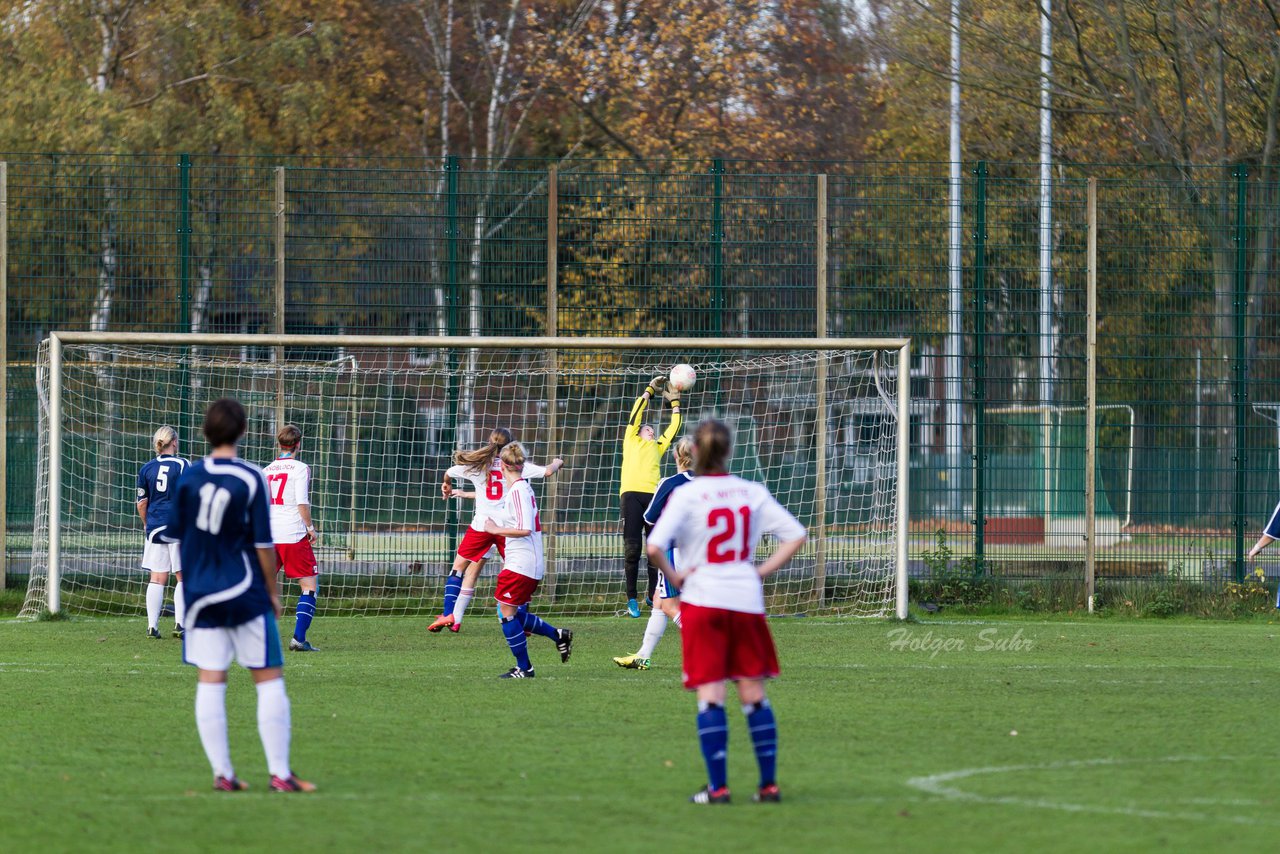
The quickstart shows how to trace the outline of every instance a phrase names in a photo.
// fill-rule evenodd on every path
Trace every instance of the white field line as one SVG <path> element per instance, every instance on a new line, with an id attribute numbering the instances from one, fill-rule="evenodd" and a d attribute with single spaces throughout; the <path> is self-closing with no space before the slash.
<path id="1" fill-rule="evenodd" d="M 1083 760 L 1069 760 L 1045 763 L 971 768 L 911 778 L 905 782 L 911 788 L 949 800 L 1010 806 L 1018 806 L 1078 813 L 1120 815 L 1141 818 L 1180 820 L 1280 827 L 1280 821 L 1248 816 L 1223 815 L 1189 811 L 1174 811 L 1122 806 L 1091 805 L 1041 798 L 1025 798 L 1014 796 L 990 796 L 965 791 L 952 784 L 958 781 L 979 776 L 1035 771 L 1114 766 L 1150 763 L 1237 762 L 1241 757 L 1168 756 L 1149 759 L 1129 759 L 1103 758 Z M 1191 802 L 1207 805 L 1253 806 L 1257 802 L 1200 800 Z"/>

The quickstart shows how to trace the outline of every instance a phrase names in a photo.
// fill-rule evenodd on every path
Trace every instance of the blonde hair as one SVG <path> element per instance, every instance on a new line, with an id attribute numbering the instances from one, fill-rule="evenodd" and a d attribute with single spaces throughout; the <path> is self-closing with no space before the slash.
<path id="1" fill-rule="evenodd" d="M 301 430 L 296 425 L 290 424 L 285 424 L 278 432 L 276 438 L 279 447 L 286 451 L 292 451 L 298 447 L 303 436 Z"/>
<path id="2" fill-rule="evenodd" d="M 514 467 L 522 468 L 525 464 L 526 460 L 525 452 L 521 444 L 517 442 L 510 442 L 503 447 L 500 453 L 500 457 L 503 462 Z"/>
<path id="3" fill-rule="evenodd" d="M 161 427 L 156 430 L 153 436 L 153 446 L 157 454 L 161 454 L 164 448 L 177 441 L 178 437 L 175 428 L 166 425 Z"/>
<path id="4" fill-rule="evenodd" d="M 679 470 L 684 471 L 692 468 L 693 462 L 694 443 L 692 439 L 688 437 L 683 437 L 677 441 L 673 447 L 673 453 Z"/>
<path id="5" fill-rule="evenodd" d="M 494 459 L 502 449 L 513 442 L 514 436 L 508 428 L 498 427 L 491 432 L 489 444 L 481 448 L 468 451 L 457 450 L 454 455 L 455 463 L 466 467 L 469 472 L 484 472 L 491 468 Z"/>

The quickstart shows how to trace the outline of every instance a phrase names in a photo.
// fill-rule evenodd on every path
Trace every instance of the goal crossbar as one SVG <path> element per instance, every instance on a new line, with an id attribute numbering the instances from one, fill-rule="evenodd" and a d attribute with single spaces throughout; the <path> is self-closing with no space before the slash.
<path id="1" fill-rule="evenodd" d="M 894 556 L 894 613 L 900 620 L 907 617 L 908 585 L 909 476 L 910 398 L 910 339 L 841 337 L 795 338 L 573 337 L 338 335 L 92 332 L 66 330 L 49 333 L 49 424 L 47 449 L 50 475 L 48 482 L 49 517 L 46 604 L 50 613 L 60 611 L 62 416 L 62 362 L 64 345 L 150 345 L 168 348 L 197 347 L 271 347 L 276 361 L 263 366 L 268 370 L 282 367 L 284 347 L 383 349 L 499 350 L 506 349 L 558 351 L 616 350 L 676 352 L 705 351 L 833 351 L 866 350 L 896 352 L 894 399 L 897 435 Z M 815 570 L 819 580 L 825 576 L 825 550 L 820 542 L 816 551 L 819 563 Z M 826 370 L 817 370 L 819 400 L 825 399 Z M 555 406 L 550 406 L 551 432 L 555 435 Z M 820 524 L 816 537 L 825 538 L 825 524 Z M 553 395 L 555 386 L 553 377 L 550 388 Z"/>

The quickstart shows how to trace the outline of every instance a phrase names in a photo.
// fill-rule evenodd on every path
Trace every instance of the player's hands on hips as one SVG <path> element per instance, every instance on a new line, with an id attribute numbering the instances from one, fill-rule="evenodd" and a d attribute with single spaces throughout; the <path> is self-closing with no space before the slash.
<path id="1" fill-rule="evenodd" d="M 500 529 L 494 520 L 490 518 L 486 518 L 484 530 L 490 534 L 497 534 Z"/>

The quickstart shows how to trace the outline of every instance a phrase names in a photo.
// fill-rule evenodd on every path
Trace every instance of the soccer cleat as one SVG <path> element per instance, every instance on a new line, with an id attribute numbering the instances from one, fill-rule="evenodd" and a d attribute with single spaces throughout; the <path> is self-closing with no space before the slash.
<path id="1" fill-rule="evenodd" d="M 460 633 L 462 623 L 459 621 L 453 621 L 452 614 L 450 617 L 451 621 L 448 627 L 450 632 L 455 633 Z"/>
<path id="2" fill-rule="evenodd" d="M 214 790 L 219 791 L 240 791 L 247 790 L 249 786 L 234 776 L 228 777 L 216 776 L 213 786 Z"/>
<path id="3" fill-rule="evenodd" d="M 689 799 L 690 803 L 703 804 L 729 804 L 731 801 L 730 791 L 727 786 L 715 790 L 709 786 L 693 794 Z"/>
<path id="4" fill-rule="evenodd" d="M 437 633 L 447 627 L 453 628 L 454 624 L 454 615 L 452 613 L 439 616 L 428 628 L 429 632 Z M 457 632 L 457 629 L 452 630 Z"/>
<path id="5" fill-rule="evenodd" d="M 561 656 L 562 662 L 567 662 L 571 656 L 573 643 L 573 631 L 565 629 L 557 629 L 558 634 L 556 641 L 556 646 Z"/>
<path id="6" fill-rule="evenodd" d="M 302 780 L 291 774 L 287 779 L 272 775 L 270 782 L 270 789 L 273 791 L 284 792 L 315 792 L 317 787 L 313 783 Z"/>
<path id="7" fill-rule="evenodd" d="M 153 627 L 149 627 L 147 630 L 146 637 L 149 639 L 161 639 L 161 635 L 158 628 Z"/>
<path id="8" fill-rule="evenodd" d="M 614 657 L 613 660 L 617 665 L 626 669 L 646 670 L 651 668 L 651 658 L 643 658 L 636 654 L 618 657 Z"/>
<path id="9" fill-rule="evenodd" d="M 498 678 L 510 679 L 529 678 L 535 678 L 535 673 L 533 669 L 524 670 L 516 666 L 502 675 Z"/>
<path id="10" fill-rule="evenodd" d="M 319 651 L 318 648 L 312 646 L 309 641 L 302 641 L 300 642 L 296 639 L 291 637 L 289 645 L 289 651 L 314 652 Z"/>
<path id="11" fill-rule="evenodd" d="M 781 801 L 779 788 L 776 783 L 761 786 L 752 798 L 753 802 L 760 803 L 764 803 L 769 802 L 776 803 Z"/>
<path id="12" fill-rule="evenodd" d="M 628 616 L 632 618 L 639 618 L 641 615 L 640 609 L 636 599 L 628 599 L 627 610 Z"/>
<path id="13" fill-rule="evenodd" d="M 173 632 L 173 637 L 179 639 L 184 639 L 184 628 L 180 625 L 175 625 Z"/>

